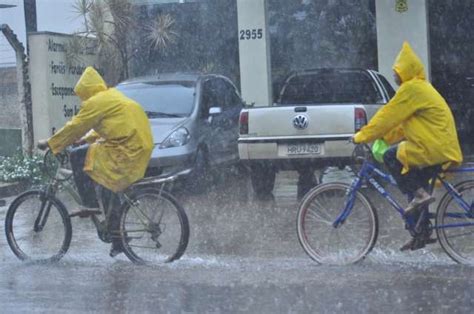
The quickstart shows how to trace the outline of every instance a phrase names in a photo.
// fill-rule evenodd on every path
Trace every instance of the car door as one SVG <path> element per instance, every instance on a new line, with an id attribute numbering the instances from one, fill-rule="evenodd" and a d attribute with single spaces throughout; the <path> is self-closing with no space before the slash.
<path id="1" fill-rule="evenodd" d="M 202 93 L 199 116 L 200 114 L 200 130 L 201 142 L 205 142 L 208 149 L 208 159 L 211 164 L 215 164 L 219 163 L 224 159 L 222 146 L 223 146 L 222 142 L 225 140 L 225 136 L 220 131 L 221 123 L 216 115 L 211 116 L 209 112 L 211 108 L 224 108 L 224 101 L 221 90 L 221 85 L 216 77 L 210 77 L 205 79 L 203 83 Z"/>
<path id="2" fill-rule="evenodd" d="M 238 150 L 237 146 L 238 134 L 238 122 L 240 111 L 242 107 L 242 103 L 233 85 L 226 79 L 222 77 L 217 77 L 212 80 L 212 93 L 214 97 L 209 109 L 215 112 L 209 115 L 209 123 L 211 130 L 210 150 L 212 155 L 213 162 L 219 164 L 238 159 Z"/>
<path id="3" fill-rule="evenodd" d="M 238 161 L 238 148 L 239 126 L 239 120 L 240 112 L 243 107 L 243 102 L 234 85 L 229 81 L 225 79 L 222 79 L 222 96 L 224 99 L 224 105 L 222 109 L 222 113 L 215 118 L 219 123 L 223 138 L 224 137 L 222 149 L 225 161 Z"/>

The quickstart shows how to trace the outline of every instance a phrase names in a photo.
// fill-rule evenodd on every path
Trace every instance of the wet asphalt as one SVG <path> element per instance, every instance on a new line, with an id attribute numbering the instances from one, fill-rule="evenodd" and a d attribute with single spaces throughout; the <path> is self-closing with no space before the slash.
<path id="1" fill-rule="evenodd" d="M 417 251 L 401 253 L 398 249 L 409 237 L 397 213 L 371 191 L 367 191 L 379 213 L 380 232 L 376 246 L 363 262 L 350 266 L 321 266 L 312 261 L 300 247 L 296 234 L 296 175 L 290 172 L 280 172 L 277 177 L 273 201 L 255 201 L 251 195 L 251 185 L 246 176 L 228 173 L 205 195 L 191 196 L 181 191 L 175 192 L 190 218 L 191 234 L 188 249 L 181 259 L 173 263 L 160 266 L 135 266 L 122 255 L 114 259 L 108 257 L 109 246 L 98 239 L 90 220 L 74 218 L 73 223 L 73 239 L 69 251 L 59 263 L 47 265 L 31 265 L 20 262 L 10 251 L 5 239 L 2 222 L 0 237 L 0 304 L 2 313 L 77 313 L 92 312 L 135 313 L 391 313 L 472 313 L 474 308 L 474 268 L 456 264 L 447 257 L 438 243 Z M 335 170 L 325 178 L 349 179 L 346 173 Z M 6 198 L 6 207 L 0 207 L 0 217 L 3 222 L 7 207 L 13 198 Z M 390 190 L 401 199 L 396 190 Z M 71 201 L 63 196 L 67 205 Z"/>

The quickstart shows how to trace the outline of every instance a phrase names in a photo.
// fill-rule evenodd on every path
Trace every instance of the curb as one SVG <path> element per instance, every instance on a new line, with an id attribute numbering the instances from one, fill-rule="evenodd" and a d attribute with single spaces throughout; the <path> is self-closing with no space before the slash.
<path id="1" fill-rule="evenodd" d="M 28 184 L 24 182 L 14 182 L 10 183 L 0 183 L 0 198 L 3 198 L 13 196 L 18 194 L 25 190 L 27 188 Z"/>

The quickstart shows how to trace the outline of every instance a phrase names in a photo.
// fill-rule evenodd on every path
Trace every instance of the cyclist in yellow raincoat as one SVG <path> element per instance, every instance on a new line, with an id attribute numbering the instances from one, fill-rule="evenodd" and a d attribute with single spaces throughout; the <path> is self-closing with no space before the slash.
<path id="1" fill-rule="evenodd" d="M 405 42 L 393 66 L 395 80 L 400 87 L 393 98 L 375 114 L 368 124 L 359 131 L 353 138 L 354 143 L 369 143 L 377 139 L 382 138 L 391 145 L 396 144 L 384 154 L 384 162 L 397 182 L 402 192 L 408 194 L 411 201 L 405 211 L 405 215 L 419 215 L 420 208 L 427 208 L 428 204 L 434 201 L 434 197 L 427 193 L 429 181 L 438 165 L 445 167 L 452 165 L 459 165 L 463 160 L 453 116 L 449 107 L 444 99 L 425 78 L 424 67 L 421 61 L 411 48 L 409 44 Z M 415 237 L 401 249 L 415 249 L 423 247 L 425 243 L 429 243 L 433 240 L 426 233 L 420 237 Z"/>
<path id="2" fill-rule="evenodd" d="M 153 149 L 153 142 L 150 125 L 147 117 L 140 105 L 125 96 L 116 89 L 107 87 L 105 82 L 98 72 L 93 67 L 87 67 L 73 90 L 82 101 L 81 108 L 78 114 L 68 121 L 64 127 L 47 140 L 40 140 L 37 146 L 41 149 L 50 148 L 55 155 L 74 143 L 88 144 L 73 150 L 71 154 L 71 162 L 76 183 L 84 205 L 93 208 L 98 206 L 93 184 L 90 178 L 112 192 L 118 192 L 123 190 L 139 179 L 143 178 Z M 112 211 L 109 223 L 115 225 L 111 229 L 118 228 L 119 215 L 116 202 Z M 117 247 L 118 243 L 113 242 L 112 256 L 121 251 L 121 247 Z"/>

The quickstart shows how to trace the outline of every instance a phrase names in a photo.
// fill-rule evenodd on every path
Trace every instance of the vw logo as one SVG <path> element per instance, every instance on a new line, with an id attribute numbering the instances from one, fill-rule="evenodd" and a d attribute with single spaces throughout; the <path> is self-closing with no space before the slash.
<path id="1" fill-rule="evenodd" d="M 309 123 L 309 120 L 307 116 L 303 115 L 298 115 L 293 118 L 293 126 L 297 129 L 298 129 L 302 130 L 307 128 Z"/>

